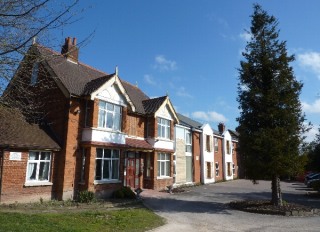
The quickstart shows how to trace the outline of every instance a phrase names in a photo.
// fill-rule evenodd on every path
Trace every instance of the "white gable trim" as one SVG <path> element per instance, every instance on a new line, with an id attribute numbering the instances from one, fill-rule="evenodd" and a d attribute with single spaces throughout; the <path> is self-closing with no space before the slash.
<path id="1" fill-rule="evenodd" d="M 110 79 L 99 88 L 90 95 L 90 99 L 93 100 L 96 98 L 98 98 L 98 94 L 112 85 L 115 84 L 118 86 L 121 93 L 124 97 L 127 102 L 130 106 L 133 112 L 135 111 L 135 107 L 132 102 L 130 98 L 126 92 L 122 84 L 117 75 L 113 75 Z"/>
<path id="2" fill-rule="evenodd" d="M 177 115 L 169 99 L 169 97 L 166 97 L 166 99 L 158 109 L 155 113 L 155 116 L 159 115 L 161 110 L 161 108 L 166 107 L 168 104 L 168 106 L 170 110 L 174 120 L 178 123 L 179 123 L 179 120 Z"/>

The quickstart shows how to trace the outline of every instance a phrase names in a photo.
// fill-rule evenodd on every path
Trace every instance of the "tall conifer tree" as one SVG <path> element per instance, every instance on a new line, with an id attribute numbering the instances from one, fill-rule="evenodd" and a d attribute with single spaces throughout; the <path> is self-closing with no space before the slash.
<path id="1" fill-rule="evenodd" d="M 272 203 L 275 205 L 282 205 L 282 197 L 279 177 L 290 175 L 294 173 L 298 163 L 299 151 L 299 146 L 302 140 L 301 133 L 303 129 L 304 116 L 301 110 L 301 104 L 299 100 L 299 96 L 303 85 L 295 77 L 290 63 L 294 60 L 294 56 L 287 53 L 286 42 L 279 40 L 278 22 L 274 16 L 271 16 L 258 5 L 254 5 L 254 12 L 252 16 L 250 32 L 252 38 L 247 43 L 245 50 L 243 53 L 244 60 L 240 61 L 238 92 L 238 97 L 240 116 L 236 119 L 239 123 L 238 132 L 240 133 L 239 140 L 239 152 L 243 159 L 246 177 L 255 181 L 261 179 L 272 179 Z"/>

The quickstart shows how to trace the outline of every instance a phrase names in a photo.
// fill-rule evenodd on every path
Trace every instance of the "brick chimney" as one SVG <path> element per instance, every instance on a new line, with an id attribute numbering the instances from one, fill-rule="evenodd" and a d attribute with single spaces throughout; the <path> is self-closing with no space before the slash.
<path id="1" fill-rule="evenodd" d="M 225 127 L 224 122 L 223 124 L 222 122 L 218 124 L 218 129 L 221 134 L 225 131 Z"/>
<path id="2" fill-rule="evenodd" d="M 79 49 L 76 45 L 77 41 L 76 38 L 70 39 L 72 38 L 69 37 L 65 38 L 65 43 L 62 47 L 61 54 L 65 56 L 66 58 L 72 60 L 70 61 L 78 62 Z"/>

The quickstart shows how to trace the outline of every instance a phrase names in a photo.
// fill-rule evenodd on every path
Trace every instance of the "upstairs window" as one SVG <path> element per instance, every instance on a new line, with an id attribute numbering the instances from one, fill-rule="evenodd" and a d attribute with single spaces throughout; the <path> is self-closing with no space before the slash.
<path id="1" fill-rule="evenodd" d="M 185 135 L 185 139 L 186 149 L 185 151 L 191 153 L 192 151 L 192 145 L 191 138 L 191 134 L 188 130 Z"/>
<path id="2" fill-rule="evenodd" d="M 100 100 L 99 103 L 99 112 L 98 123 L 98 127 L 111 129 L 115 131 L 120 131 L 121 129 L 121 118 L 122 114 L 121 111 L 121 106 L 110 103 L 103 101 Z"/>
<path id="3" fill-rule="evenodd" d="M 218 152 L 218 138 L 214 138 L 214 151 L 217 152 Z"/>
<path id="4" fill-rule="evenodd" d="M 231 150 L 230 141 L 226 141 L 226 152 L 227 154 L 231 154 Z"/>
<path id="5" fill-rule="evenodd" d="M 33 65 L 32 71 L 30 84 L 33 85 L 35 85 L 38 79 L 39 67 L 39 63 L 37 62 L 36 61 Z"/>
<path id="6" fill-rule="evenodd" d="M 32 151 L 30 152 L 29 153 L 27 171 L 27 181 L 49 181 L 50 173 L 51 158 L 51 154 L 50 152 Z"/>
<path id="7" fill-rule="evenodd" d="M 158 118 L 158 137 L 163 138 L 170 139 L 170 120 L 164 119 L 162 118 Z"/>
<path id="8" fill-rule="evenodd" d="M 213 145 L 212 136 L 208 135 L 206 135 L 206 151 L 211 152 L 212 150 Z"/>

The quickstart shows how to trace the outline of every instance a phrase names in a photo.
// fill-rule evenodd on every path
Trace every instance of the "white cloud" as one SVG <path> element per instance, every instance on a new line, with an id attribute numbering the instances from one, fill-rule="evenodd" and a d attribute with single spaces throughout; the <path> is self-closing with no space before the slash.
<path id="1" fill-rule="evenodd" d="M 305 112 L 314 113 L 320 113 L 320 99 L 315 100 L 313 103 L 310 104 L 306 102 L 301 102 L 303 111 Z"/>
<path id="2" fill-rule="evenodd" d="M 188 92 L 185 88 L 186 87 L 182 86 L 180 87 L 176 90 L 176 94 L 181 97 L 193 98 L 194 97 L 190 94 Z"/>
<path id="3" fill-rule="evenodd" d="M 207 112 L 199 111 L 197 111 L 192 113 L 192 117 L 197 118 L 195 119 L 200 119 L 207 122 L 226 122 L 227 120 L 227 118 L 221 114 L 218 113 L 213 111 Z"/>
<path id="4" fill-rule="evenodd" d="M 318 130 L 314 125 L 308 132 L 304 133 L 304 137 L 305 135 L 306 137 L 305 141 L 307 142 L 311 142 L 314 141 L 315 137 L 316 139 L 316 135 L 318 132 Z"/>
<path id="5" fill-rule="evenodd" d="M 251 34 L 249 31 L 245 31 L 238 36 L 246 42 L 250 41 L 252 35 Z"/>
<path id="6" fill-rule="evenodd" d="M 154 79 L 151 75 L 146 74 L 145 76 L 144 74 L 144 81 L 149 84 L 152 85 L 156 86 L 154 85 L 156 85 L 156 81 Z"/>
<path id="7" fill-rule="evenodd" d="M 155 63 L 153 67 L 158 70 L 163 71 L 171 71 L 176 69 L 177 67 L 177 65 L 175 61 L 170 60 L 166 59 L 164 55 L 159 55 L 155 57 Z"/>
<path id="8" fill-rule="evenodd" d="M 307 53 L 299 54 L 297 56 L 297 60 L 300 66 L 301 66 L 305 68 L 311 68 L 312 71 L 317 74 L 319 79 L 320 79 L 320 53 L 314 52 L 305 52 Z"/>

